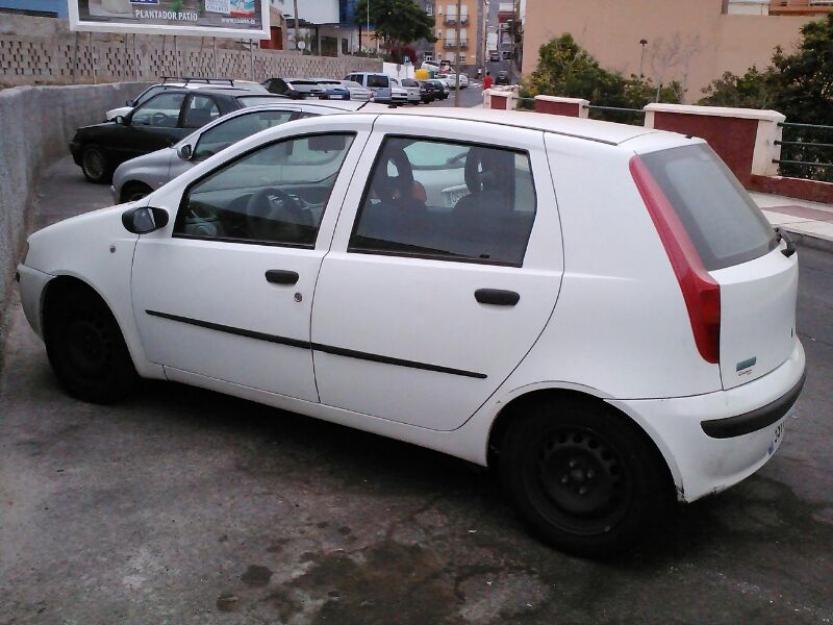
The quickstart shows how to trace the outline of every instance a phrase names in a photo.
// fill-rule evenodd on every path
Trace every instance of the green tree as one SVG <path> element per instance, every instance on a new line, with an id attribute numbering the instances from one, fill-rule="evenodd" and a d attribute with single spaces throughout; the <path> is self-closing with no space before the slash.
<path id="1" fill-rule="evenodd" d="M 658 90 L 651 80 L 632 75 L 627 78 L 616 72 L 611 72 L 601 67 L 596 59 L 577 43 L 570 34 L 553 39 L 539 47 L 539 60 L 536 70 L 522 81 L 520 97 L 530 98 L 540 94 L 582 98 L 596 105 L 627 108 L 639 108 L 656 99 Z M 636 123 L 640 116 L 635 113 L 605 111 L 593 116 L 612 121 Z M 680 84 L 673 83 L 659 89 L 659 101 L 679 102 Z"/>
<path id="2" fill-rule="evenodd" d="M 356 23 L 361 24 L 365 23 L 368 9 L 368 2 L 370 2 L 370 21 L 379 37 L 385 40 L 388 50 L 402 50 L 406 44 L 422 39 L 432 42 L 436 41 L 433 32 L 434 20 L 413 0 L 358 0 L 355 7 Z M 394 61 L 400 62 L 402 58 L 395 58 Z"/>
<path id="3" fill-rule="evenodd" d="M 824 19 L 805 24 L 801 30 L 801 41 L 794 53 L 787 54 L 779 47 L 774 50 L 772 64 L 763 70 L 752 67 L 740 76 L 728 72 L 705 88 L 700 104 L 774 109 L 785 115 L 790 122 L 833 126 L 833 14 Z M 812 147 L 810 143 L 833 143 L 833 132 L 821 130 L 786 128 L 784 140 L 809 144 L 783 147 L 782 154 L 783 159 L 823 163 L 833 161 L 831 152 Z M 787 164 L 781 166 L 781 174 L 833 181 L 833 168 Z"/>

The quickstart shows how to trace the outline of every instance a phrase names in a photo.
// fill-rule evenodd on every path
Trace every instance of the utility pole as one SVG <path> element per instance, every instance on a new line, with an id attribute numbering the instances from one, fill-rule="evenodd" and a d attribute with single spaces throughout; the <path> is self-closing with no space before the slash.
<path id="1" fill-rule="evenodd" d="M 482 56 L 481 60 L 482 72 L 482 77 L 485 78 L 487 63 L 487 49 L 488 27 L 489 8 L 490 4 L 489 0 L 483 0 L 483 27 L 481 33 L 482 39 L 480 49 Z"/>
<path id="2" fill-rule="evenodd" d="M 460 107 L 460 53 L 459 55 L 461 41 L 460 34 L 461 10 L 461 0 L 457 0 L 457 12 L 455 26 L 456 35 L 455 48 L 455 107 Z"/>
<path id="3" fill-rule="evenodd" d="M 299 23 L 298 4 L 297 0 L 293 0 L 294 2 L 294 17 L 295 25 L 294 29 L 295 39 L 295 48 L 298 49 L 298 44 L 300 40 L 299 37 Z"/>

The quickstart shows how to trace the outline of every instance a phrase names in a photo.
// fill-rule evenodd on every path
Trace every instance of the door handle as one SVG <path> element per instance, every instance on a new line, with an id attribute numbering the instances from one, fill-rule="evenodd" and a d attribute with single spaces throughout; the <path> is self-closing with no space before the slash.
<path id="1" fill-rule="evenodd" d="M 293 285 L 297 283 L 299 279 L 299 275 L 297 272 L 284 270 L 267 270 L 265 273 L 265 277 L 268 282 L 276 284 L 289 285 Z"/>
<path id="2" fill-rule="evenodd" d="M 479 303 L 503 306 L 514 306 L 518 303 L 520 296 L 517 292 L 506 290 L 482 288 L 475 291 L 475 298 Z"/>

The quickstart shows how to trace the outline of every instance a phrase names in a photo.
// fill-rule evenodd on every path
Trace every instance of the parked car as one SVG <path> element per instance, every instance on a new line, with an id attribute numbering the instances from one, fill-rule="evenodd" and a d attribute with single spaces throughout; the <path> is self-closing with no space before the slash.
<path id="1" fill-rule="evenodd" d="M 350 100 L 351 98 L 350 91 L 342 84 L 340 80 L 317 78 L 315 80 L 325 91 L 325 96 L 321 99 L 336 100 Z"/>
<path id="2" fill-rule="evenodd" d="M 442 98 L 442 87 L 438 87 L 429 80 L 420 80 L 419 83 L 423 103 L 429 103 Z"/>
<path id="3" fill-rule="evenodd" d="M 425 91 L 417 80 L 408 78 L 401 79 L 401 86 L 406 90 L 407 96 L 407 100 L 409 104 L 420 104 L 425 96 Z"/>
<path id="4" fill-rule="evenodd" d="M 111 190 L 115 203 L 139 200 L 182 173 L 241 139 L 271 127 L 306 117 L 359 110 L 365 106 L 365 102 L 316 101 L 312 100 L 299 102 L 282 99 L 272 104 L 244 108 L 227 114 L 195 131 L 176 144 L 124 162 L 114 172 Z"/>
<path id="5" fill-rule="evenodd" d="M 457 83 L 456 74 L 452 73 L 439 74 L 437 78 L 441 78 L 445 80 L 451 89 L 455 89 Z M 459 78 L 459 85 L 461 89 L 469 87 L 469 80 L 467 75 L 463 73 L 460 73 Z"/>
<path id="6" fill-rule="evenodd" d="M 450 89 L 448 85 L 445 81 L 438 79 L 430 79 L 426 81 L 426 82 L 434 86 L 435 89 L 436 99 L 440 99 L 444 100 L 449 98 L 450 93 Z"/>
<path id="7" fill-rule="evenodd" d="M 511 82 L 508 70 L 499 70 L 495 78 L 495 85 L 509 85 Z"/>
<path id="8" fill-rule="evenodd" d="M 252 135 L 190 169 L 141 201 L 87 213 L 35 232 L 18 271 L 23 308 L 31 327 L 43 338 L 54 375 L 71 396 L 94 402 L 113 402 L 129 393 L 139 376 L 190 384 L 411 442 L 494 468 L 523 519 L 546 541 L 573 554 L 603 556 L 630 545 L 659 521 L 670 499 L 692 501 L 727 488 L 754 473 L 776 453 L 804 379 L 805 355 L 795 329 L 798 263 L 792 243 L 774 231 L 726 166 L 701 139 L 646 128 L 528 112 L 433 108 L 420 113 L 378 109 L 298 120 Z"/>
<path id="9" fill-rule="evenodd" d="M 239 80 L 216 78 L 206 78 L 184 77 L 180 78 L 164 77 L 163 82 L 152 85 L 144 90 L 135 98 L 127 100 L 125 106 L 108 110 L 105 114 L 105 121 L 110 121 L 119 116 L 127 116 L 133 108 L 145 102 L 153 96 L 168 90 L 179 88 L 195 89 L 214 88 L 235 88 L 254 92 L 267 93 L 266 89 L 255 82 Z"/>
<path id="10" fill-rule="evenodd" d="M 274 77 L 266 80 L 261 83 L 270 93 L 281 95 L 293 99 L 304 99 L 308 98 L 319 99 L 327 98 L 326 90 L 313 79 L 297 78 L 280 78 Z"/>
<path id="11" fill-rule="evenodd" d="M 373 98 L 373 94 L 371 90 L 352 80 L 342 80 L 341 83 L 348 89 L 351 100 L 368 101 Z"/>
<path id="12" fill-rule="evenodd" d="M 492 62 L 498 62 L 501 60 L 499 51 L 495 50 L 491 50 L 490 52 L 489 50 L 489 61 Z"/>
<path id="13" fill-rule="evenodd" d="M 365 72 L 355 72 L 345 77 L 345 80 L 351 80 L 371 90 L 375 102 L 398 105 L 407 103 L 407 93 L 394 79 L 383 73 Z"/>
<path id="14" fill-rule="evenodd" d="M 105 182 L 109 180 L 115 168 L 124 161 L 172 145 L 200 127 L 231 111 L 244 107 L 284 99 L 267 93 L 253 93 L 238 89 L 207 89 L 193 90 L 185 88 L 177 88 L 164 91 L 153 96 L 135 108 L 126 117 L 118 116 L 114 121 L 78 128 L 69 146 L 75 162 L 80 166 L 86 178 L 93 182 Z"/>

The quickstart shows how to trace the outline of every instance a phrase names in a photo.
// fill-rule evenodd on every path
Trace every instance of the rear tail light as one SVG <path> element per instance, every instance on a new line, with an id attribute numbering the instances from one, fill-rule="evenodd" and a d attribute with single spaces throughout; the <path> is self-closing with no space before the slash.
<path id="1" fill-rule="evenodd" d="M 721 310 L 719 285 L 713 280 L 704 267 L 701 258 L 671 203 L 637 155 L 630 160 L 630 171 L 656 228 L 676 276 L 686 305 L 696 345 L 701 356 L 709 363 L 719 364 L 720 340 L 720 320 Z"/>

